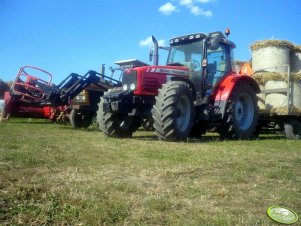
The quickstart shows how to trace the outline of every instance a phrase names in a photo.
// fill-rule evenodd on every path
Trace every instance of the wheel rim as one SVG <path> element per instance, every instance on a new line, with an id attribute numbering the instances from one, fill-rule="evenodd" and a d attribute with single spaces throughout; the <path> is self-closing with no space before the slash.
<path id="1" fill-rule="evenodd" d="M 176 120 L 177 126 L 180 131 L 184 131 L 187 127 L 189 123 L 190 119 L 190 103 L 187 97 L 186 96 L 182 96 L 179 101 L 177 105 L 177 115 Z"/>
<path id="2" fill-rule="evenodd" d="M 238 99 L 238 100 L 235 106 L 235 113 L 236 123 L 239 127 L 240 129 L 244 130 L 248 129 L 251 125 L 253 121 L 254 115 L 254 109 L 253 102 L 251 98 L 248 94 L 242 94 Z"/>
<path id="3" fill-rule="evenodd" d="M 120 117 L 118 124 L 120 125 L 118 126 L 124 130 L 126 130 L 130 129 L 133 121 L 133 118 L 131 117 L 127 117 L 127 116 L 125 117 Z"/>

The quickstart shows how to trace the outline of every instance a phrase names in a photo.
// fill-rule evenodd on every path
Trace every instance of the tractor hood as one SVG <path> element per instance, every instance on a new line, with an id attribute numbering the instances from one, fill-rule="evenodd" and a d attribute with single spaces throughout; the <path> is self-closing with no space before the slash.
<path id="1" fill-rule="evenodd" d="M 181 66 L 149 66 L 151 67 L 147 67 L 143 68 L 143 72 L 145 73 L 149 73 L 153 75 L 162 76 L 162 75 L 165 76 L 185 76 L 183 77 L 189 76 L 189 70 L 187 67 Z"/>
<path id="2" fill-rule="evenodd" d="M 163 83 L 165 83 L 171 79 L 171 77 L 185 77 L 185 78 L 189 77 L 189 70 L 187 67 L 179 66 L 142 66 L 144 67 L 139 67 L 128 69 L 123 72 L 122 81 L 124 91 L 130 91 L 137 95 L 156 95 L 161 87 Z"/>

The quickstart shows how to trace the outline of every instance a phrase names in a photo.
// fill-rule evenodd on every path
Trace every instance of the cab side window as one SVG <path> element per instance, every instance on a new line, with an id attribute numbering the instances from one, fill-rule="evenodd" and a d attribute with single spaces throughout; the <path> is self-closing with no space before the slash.
<path id="1" fill-rule="evenodd" d="M 226 51 L 225 48 L 227 48 L 223 45 L 221 45 L 218 49 L 214 50 L 212 50 L 208 49 L 207 54 L 207 81 L 208 85 L 212 87 L 228 72 L 227 63 L 227 56 L 225 55 Z"/>

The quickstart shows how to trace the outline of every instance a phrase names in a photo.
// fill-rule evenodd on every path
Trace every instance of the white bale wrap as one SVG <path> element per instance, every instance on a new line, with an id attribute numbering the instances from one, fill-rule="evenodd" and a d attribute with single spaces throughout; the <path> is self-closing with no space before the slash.
<path id="1" fill-rule="evenodd" d="M 280 115 L 287 114 L 288 104 L 288 100 L 287 93 L 279 93 L 275 92 L 273 93 L 269 93 L 265 94 L 263 93 L 257 94 L 258 100 L 258 105 L 260 110 L 265 111 L 272 112 Z M 288 81 L 287 74 L 283 73 L 269 72 L 258 73 L 253 75 L 254 78 L 258 83 L 261 90 L 282 89 L 287 89 Z M 301 80 L 300 78 L 301 74 L 297 74 L 297 76 L 293 74 L 291 78 L 291 94 L 290 92 L 292 104 L 290 108 L 291 114 L 301 113 Z"/>
<path id="2" fill-rule="evenodd" d="M 266 110 L 270 110 L 274 109 L 287 107 L 288 103 L 287 97 L 285 94 L 277 93 L 271 93 L 266 95 L 265 102 L 266 106 Z M 287 88 L 287 83 L 284 81 L 276 81 L 270 80 L 272 81 L 267 81 L 265 84 L 265 89 L 267 90 L 272 89 Z"/>
<path id="3" fill-rule="evenodd" d="M 301 80 L 296 80 L 294 81 L 293 82 L 293 88 L 292 93 L 293 93 L 292 97 L 293 101 L 293 105 L 298 112 L 301 112 Z"/>
<path id="4" fill-rule="evenodd" d="M 258 102 L 258 106 L 260 110 L 264 110 L 266 109 L 265 102 L 265 94 L 259 93 L 258 95 L 257 93 Z M 260 84 L 259 85 L 260 90 L 264 90 L 265 89 L 264 85 Z"/>
<path id="5" fill-rule="evenodd" d="M 290 114 L 301 113 L 301 47 L 297 47 L 288 41 L 276 40 L 266 40 L 264 41 L 258 41 L 251 45 L 252 55 L 252 66 L 254 73 L 253 78 L 257 81 L 260 86 L 261 90 L 283 89 L 286 90 L 288 86 L 288 73 L 290 73 L 291 87 L 291 94 L 292 105 L 290 105 Z M 279 93 L 275 92 L 271 93 L 258 94 L 259 101 L 258 104 L 260 109 L 271 113 L 275 113 L 279 115 L 284 115 L 288 113 L 288 98 L 287 93 Z M 259 100 L 264 100 L 266 104 L 264 104 Z"/>
<path id="6" fill-rule="evenodd" d="M 290 65 L 290 53 L 293 46 L 290 42 L 279 40 L 266 40 L 262 41 L 258 41 L 251 45 L 252 55 L 252 67 L 254 72 L 261 71 L 280 72 L 287 72 L 287 66 L 283 65 Z"/>

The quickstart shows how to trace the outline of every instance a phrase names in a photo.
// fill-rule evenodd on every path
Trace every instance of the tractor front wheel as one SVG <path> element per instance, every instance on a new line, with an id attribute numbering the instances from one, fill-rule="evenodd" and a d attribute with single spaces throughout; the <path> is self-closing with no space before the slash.
<path id="1" fill-rule="evenodd" d="M 126 137 L 131 137 L 133 132 L 135 132 L 140 126 L 140 119 L 137 117 L 133 116 L 129 116 L 125 114 L 121 114 L 109 112 L 105 112 L 103 106 L 104 100 L 105 99 L 101 98 L 97 114 L 97 122 L 99 130 L 100 130 L 108 136 L 113 137 L 125 138 Z"/>
<path id="2" fill-rule="evenodd" d="M 171 81 L 163 85 L 156 97 L 156 102 L 153 108 L 152 113 L 153 115 L 155 132 L 158 137 L 163 140 L 173 141 L 188 138 L 193 123 L 194 115 L 194 99 L 191 90 L 189 86 L 186 82 L 178 81 Z"/>
<path id="3" fill-rule="evenodd" d="M 93 118 L 90 112 L 80 111 L 81 110 L 72 109 L 69 116 L 70 123 L 72 128 L 86 128 L 90 126 L 92 122 L 92 118 Z"/>
<path id="4" fill-rule="evenodd" d="M 254 137 L 256 131 L 256 127 L 258 118 L 258 112 L 257 99 L 256 94 L 253 88 L 246 82 L 241 82 L 236 84 L 232 91 L 231 95 L 228 101 L 224 117 L 222 124 L 218 129 L 219 132 L 222 139 L 250 139 Z"/>

